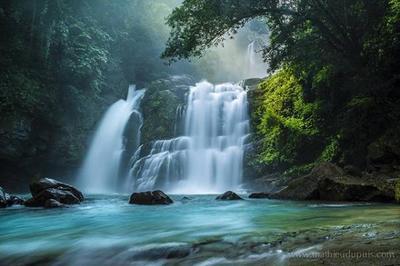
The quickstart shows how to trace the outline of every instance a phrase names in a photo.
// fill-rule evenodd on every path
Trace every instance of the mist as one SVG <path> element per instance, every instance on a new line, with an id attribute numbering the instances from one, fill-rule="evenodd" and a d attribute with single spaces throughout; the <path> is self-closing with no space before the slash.
<path id="1" fill-rule="evenodd" d="M 267 66 L 262 60 L 260 49 L 267 44 L 268 38 L 268 31 L 265 21 L 259 20 L 255 20 L 248 23 L 231 39 L 229 38 L 221 45 L 211 48 L 204 53 L 202 57 L 189 60 L 183 60 L 169 64 L 166 60 L 161 59 L 160 56 L 165 47 L 165 44 L 168 38 L 170 29 L 165 23 L 168 16 L 172 11 L 174 7 L 178 6 L 182 1 L 170 1 L 166 0 L 148 1 L 142 1 L 135 0 L 129 1 L 128 30 L 129 39 L 135 39 L 135 45 L 124 48 L 126 54 L 122 59 L 126 69 L 125 73 L 127 77 L 131 82 L 135 83 L 143 81 L 147 81 L 168 75 L 180 75 L 185 74 L 194 76 L 198 80 L 204 79 L 215 82 L 239 81 L 246 78 L 263 77 L 266 75 Z M 250 62 L 248 47 L 251 42 L 255 43 L 254 47 L 253 62 Z"/>

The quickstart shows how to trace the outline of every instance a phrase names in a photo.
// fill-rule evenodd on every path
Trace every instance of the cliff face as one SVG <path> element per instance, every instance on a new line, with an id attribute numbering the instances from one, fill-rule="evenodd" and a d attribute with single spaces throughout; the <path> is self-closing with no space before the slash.
<path id="1" fill-rule="evenodd" d="M 89 139 L 102 113 L 106 108 L 108 101 L 113 102 L 113 97 L 107 101 L 87 102 L 86 108 L 81 111 L 86 115 L 80 114 L 73 115 L 73 110 L 74 106 L 69 106 L 72 110 L 72 114 L 67 110 L 63 113 L 59 112 L 52 114 L 58 119 L 51 119 L 40 114 L 19 112 L 12 115 L 5 115 L 0 118 L 0 145 L 2 148 L 0 151 L 0 180 L 2 185 L 7 189 L 13 191 L 26 191 L 28 183 L 34 179 L 45 176 L 52 176 L 61 177 L 67 180 L 73 177 L 80 164 L 86 150 Z M 49 108 L 48 113 L 55 112 Z"/>

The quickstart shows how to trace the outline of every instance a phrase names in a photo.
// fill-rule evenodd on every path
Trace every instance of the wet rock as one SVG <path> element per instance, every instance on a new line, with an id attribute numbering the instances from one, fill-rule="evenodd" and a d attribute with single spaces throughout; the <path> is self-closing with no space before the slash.
<path id="1" fill-rule="evenodd" d="M 9 198 L 9 204 L 12 205 L 24 205 L 24 201 L 23 199 L 19 197 L 14 195 L 10 195 Z"/>
<path id="2" fill-rule="evenodd" d="M 35 197 L 43 191 L 50 188 L 64 191 L 68 191 L 72 193 L 72 194 L 81 201 L 85 200 L 84 199 L 84 197 L 82 193 L 77 189 L 71 185 L 64 183 L 58 181 L 50 178 L 43 178 L 38 181 L 34 182 L 30 184 L 30 190 L 33 197 Z"/>
<path id="3" fill-rule="evenodd" d="M 163 192 L 159 190 L 154 191 L 140 192 L 134 193 L 132 194 L 129 201 L 130 204 L 149 205 L 163 205 L 172 204 L 173 202 L 171 198 L 169 197 Z"/>
<path id="4" fill-rule="evenodd" d="M 66 207 L 65 205 L 56 200 L 52 199 L 48 199 L 44 204 L 44 207 L 47 208 L 55 208 Z"/>
<path id="5" fill-rule="evenodd" d="M 8 202 L 9 196 L 4 190 L 4 189 L 0 187 L 0 208 L 4 208 L 8 206 Z"/>
<path id="6" fill-rule="evenodd" d="M 14 205 L 20 205 L 24 204 L 24 200 L 19 197 L 14 195 L 10 195 L 7 193 L 5 191 L 1 186 L 0 189 L 0 208 L 5 208 Z"/>
<path id="7" fill-rule="evenodd" d="M 292 180 L 287 187 L 276 193 L 271 194 L 271 198 L 298 200 L 317 200 L 340 201 L 367 201 L 390 202 L 394 201 L 394 186 L 389 183 L 385 180 L 366 180 L 365 179 L 347 175 L 341 168 L 331 163 L 322 163 L 314 168 L 311 173 L 302 177 Z"/>
<path id="8" fill-rule="evenodd" d="M 263 192 L 259 192 L 257 193 L 251 193 L 249 196 L 249 198 L 257 199 L 258 198 L 269 198 L 272 196 L 270 195 L 272 194 Z"/>
<path id="9" fill-rule="evenodd" d="M 24 205 L 27 207 L 42 207 L 43 205 L 43 203 L 38 201 L 34 198 L 31 198 L 27 200 L 24 203 Z"/>
<path id="10" fill-rule="evenodd" d="M 192 198 L 185 196 L 184 197 L 183 196 L 181 200 L 184 201 L 192 200 Z"/>
<path id="11" fill-rule="evenodd" d="M 68 184 L 63 183 L 53 179 L 47 178 L 43 178 L 36 182 L 33 182 L 30 186 L 32 198 L 25 202 L 25 206 L 30 207 L 37 207 L 41 206 L 46 207 L 46 201 L 53 200 L 58 202 L 61 204 L 78 204 L 85 199 L 82 193 L 74 187 Z"/>
<path id="12" fill-rule="evenodd" d="M 228 191 L 216 197 L 216 200 L 243 200 L 242 198 L 235 193 L 231 191 Z"/>
<path id="13" fill-rule="evenodd" d="M 82 201 L 74 195 L 71 191 L 53 188 L 49 188 L 44 190 L 38 194 L 34 197 L 37 201 L 44 205 L 47 200 L 52 199 L 59 201 L 60 203 L 67 204 L 78 204 Z"/>

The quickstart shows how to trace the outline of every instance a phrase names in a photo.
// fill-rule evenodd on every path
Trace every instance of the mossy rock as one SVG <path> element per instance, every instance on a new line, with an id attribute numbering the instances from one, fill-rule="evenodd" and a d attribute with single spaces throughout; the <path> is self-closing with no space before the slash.
<path id="1" fill-rule="evenodd" d="M 179 105 L 185 104 L 185 96 L 189 88 L 189 86 L 194 84 L 191 79 L 185 76 L 183 77 L 176 77 L 174 76 L 169 79 L 162 79 L 151 82 L 148 86 L 144 97 L 141 104 L 144 122 L 142 129 L 141 143 L 144 144 L 161 139 L 169 139 L 174 137 L 175 133 L 175 126 L 177 122 L 176 111 Z"/>

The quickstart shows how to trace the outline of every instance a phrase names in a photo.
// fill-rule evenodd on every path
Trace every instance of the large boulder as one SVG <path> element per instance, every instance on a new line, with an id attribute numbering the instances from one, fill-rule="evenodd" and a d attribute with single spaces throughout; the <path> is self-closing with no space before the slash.
<path id="1" fill-rule="evenodd" d="M 65 207 L 67 206 L 63 204 L 56 200 L 52 199 L 49 199 L 45 201 L 44 206 L 46 208 L 60 208 Z"/>
<path id="2" fill-rule="evenodd" d="M 24 200 L 19 197 L 14 195 L 10 195 L 7 193 L 5 191 L 1 186 L 0 188 L 0 208 L 3 208 L 8 207 L 14 205 L 22 205 L 24 204 Z"/>
<path id="3" fill-rule="evenodd" d="M 129 201 L 130 204 L 149 205 L 165 205 L 172 204 L 173 202 L 171 198 L 169 197 L 163 192 L 159 190 L 154 191 L 140 192 L 134 193 L 132 194 Z"/>
<path id="4" fill-rule="evenodd" d="M 84 197 L 82 193 L 77 189 L 71 185 L 49 178 L 43 178 L 39 180 L 30 184 L 30 190 L 33 197 L 35 197 L 44 190 L 52 188 L 61 190 L 66 191 L 70 191 L 77 198 L 81 201 L 83 201 Z"/>
<path id="5" fill-rule="evenodd" d="M 78 204 L 84 200 L 84 196 L 79 190 L 72 186 L 68 184 L 60 182 L 56 180 L 48 178 L 44 178 L 30 184 L 30 189 L 32 196 L 32 198 L 26 201 L 25 205 L 29 207 L 34 207 L 45 206 L 46 202 L 51 199 L 56 201 L 62 204 Z"/>
<path id="6" fill-rule="evenodd" d="M 235 193 L 231 191 L 228 191 L 216 197 L 216 200 L 243 200 L 242 198 Z"/>
<path id="7" fill-rule="evenodd" d="M 394 201 L 394 186 L 385 180 L 376 178 L 370 180 L 348 175 L 339 167 L 331 163 L 323 163 L 318 165 L 307 175 L 292 180 L 285 188 L 278 192 L 270 195 L 270 198 L 297 200 L 317 200 L 340 201 L 367 201 L 390 202 Z"/>

